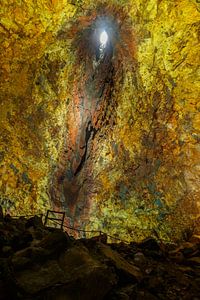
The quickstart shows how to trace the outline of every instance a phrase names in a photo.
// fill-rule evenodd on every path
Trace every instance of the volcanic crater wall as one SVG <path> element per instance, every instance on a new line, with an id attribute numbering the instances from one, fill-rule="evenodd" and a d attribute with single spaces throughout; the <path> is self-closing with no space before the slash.
<path id="1" fill-rule="evenodd" d="M 52 1 L 48 0 L 28 1 L 11 1 L 2 5 L 0 28 L 2 42 L 1 48 L 0 125 L 0 202 L 5 211 L 14 214 L 26 214 L 44 211 L 50 207 L 66 211 L 68 224 L 87 229 L 97 229 L 128 240 L 139 240 L 149 235 L 155 235 L 165 240 L 181 239 L 190 229 L 198 231 L 200 176 L 200 146 L 199 57 L 199 33 L 200 9 L 198 1 L 186 0 L 174 1 L 160 0 L 112 1 L 107 2 L 97 1 Z M 99 52 L 99 35 L 102 24 L 106 24 L 108 30 L 109 40 L 102 57 Z"/>

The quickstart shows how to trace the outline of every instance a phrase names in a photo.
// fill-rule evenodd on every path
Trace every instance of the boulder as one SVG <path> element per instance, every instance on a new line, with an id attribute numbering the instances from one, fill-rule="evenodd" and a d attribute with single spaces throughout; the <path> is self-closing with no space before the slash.
<path id="1" fill-rule="evenodd" d="M 2 256 L 5 257 L 9 257 L 12 253 L 13 255 L 13 251 L 12 247 L 8 246 L 4 246 L 2 249 Z"/>
<path id="2" fill-rule="evenodd" d="M 32 227 L 37 228 L 44 228 L 44 226 L 42 220 L 42 216 L 40 217 L 36 215 L 37 216 L 32 217 L 29 219 L 27 221 L 25 227 L 26 225 L 26 228 Z"/>
<path id="3" fill-rule="evenodd" d="M 195 234 L 193 235 L 192 235 L 189 241 L 190 242 L 198 245 L 199 247 L 200 245 L 200 235 L 196 234 Z"/>
<path id="4" fill-rule="evenodd" d="M 198 248 L 197 244 L 189 242 L 185 242 L 185 244 L 184 242 L 180 248 L 181 251 L 185 257 L 190 257 L 196 255 L 198 252 Z"/>
<path id="5" fill-rule="evenodd" d="M 6 214 L 4 218 L 4 220 L 7 224 L 8 223 L 12 222 L 13 219 L 12 218 L 9 214 Z"/>
<path id="6" fill-rule="evenodd" d="M 146 265 L 147 261 L 147 260 L 143 253 L 141 252 L 137 252 L 134 256 L 134 262 L 137 266 L 141 267 Z"/>
<path id="7" fill-rule="evenodd" d="M 108 267 L 92 257 L 89 252 L 87 248 L 79 245 L 69 249 L 60 257 L 59 262 L 61 267 L 64 272 L 67 279 L 70 284 L 69 294 L 71 297 L 70 299 L 79 300 L 77 299 L 83 300 L 104 299 L 104 297 L 111 289 L 117 282 L 116 277 L 111 268 Z M 75 285 L 78 279 L 78 286 Z"/>
<path id="8" fill-rule="evenodd" d="M 159 298 L 152 294 L 148 291 L 138 291 L 137 296 L 137 298 L 135 299 L 140 300 L 150 300 L 167 299 L 163 294 L 163 296 L 161 299 L 159 296 Z"/>
<path id="9" fill-rule="evenodd" d="M 139 248 L 152 251 L 159 251 L 160 249 L 160 247 L 157 241 L 153 238 L 148 238 L 144 239 L 140 244 L 139 242 Z"/>
<path id="10" fill-rule="evenodd" d="M 15 253 L 11 259 L 13 266 L 14 270 L 20 270 L 37 263 L 42 262 L 43 262 L 49 258 L 49 251 L 41 247 L 33 247 L 31 246 Z"/>
<path id="11" fill-rule="evenodd" d="M 18 219 L 14 220 L 14 223 L 17 229 L 22 232 L 26 231 L 26 227 L 25 226 L 27 221 L 25 217 L 23 216 L 19 217 Z"/>
<path id="12" fill-rule="evenodd" d="M 49 260 L 42 264 L 35 264 L 28 268 L 18 271 L 14 273 L 15 279 L 19 288 L 24 294 L 24 295 L 27 294 L 32 295 L 36 293 L 52 286 L 58 283 L 63 283 L 65 278 L 64 274 L 62 270 L 59 266 L 56 260 Z"/>
<path id="13" fill-rule="evenodd" d="M 19 251 L 17 250 L 23 249 L 29 246 L 33 239 L 33 238 L 30 232 L 26 231 L 25 231 L 21 233 L 19 232 L 18 232 L 13 236 L 11 241 L 11 245 L 14 250 L 15 251 Z"/>
<path id="14" fill-rule="evenodd" d="M 115 276 L 110 269 L 91 257 L 88 251 L 85 247 L 76 247 L 76 246 L 69 249 L 63 253 L 58 260 L 49 260 L 41 264 L 36 264 L 28 269 L 17 272 L 15 272 L 15 276 L 17 284 L 24 293 L 24 295 L 34 295 L 39 292 L 43 294 L 43 298 L 46 299 L 93 300 L 99 300 L 104 299 L 105 296 L 117 282 Z"/>
<path id="15" fill-rule="evenodd" d="M 92 238 L 89 239 L 92 241 L 104 243 L 106 244 L 107 242 L 107 235 L 105 233 L 101 233 L 100 235 L 92 237 Z"/>
<path id="16" fill-rule="evenodd" d="M 183 257 L 188 258 L 194 256 L 196 256 L 199 252 L 198 245 L 194 243 L 188 242 L 184 242 L 183 244 L 174 250 L 169 252 L 169 254 L 170 258 Z"/>
<path id="17" fill-rule="evenodd" d="M 199 257 L 194 257 L 190 258 L 187 260 L 188 264 L 194 266 L 199 267 L 200 265 L 200 257 L 198 256 Z"/>
<path id="18" fill-rule="evenodd" d="M 128 281 L 130 281 L 129 280 L 138 282 L 141 281 L 142 277 L 142 274 L 139 268 L 134 265 L 129 263 L 117 252 L 113 250 L 107 245 L 106 245 L 99 243 L 99 247 L 98 247 L 101 254 L 103 254 L 106 258 L 110 260 L 115 268 L 119 271 L 117 275 L 121 275 L 121 279 L 123 279 L 123 278 Z"/>
<path id="19" fill-rule="evenodd" d="M 184 258 L 184 256 L 182 252 L 178 251 L 171 251 L 169 254 L 169 258 L 173 261 L 180 264 L 181 263 L 183 262 Z"/>
<path id="20" fill-rule="evenodd" d="M 131 256 L 133 257 L 136 252 L 137 252 L 137 248 L 135 247 L 134 243 L 129 244 L 122 242 L 115 244 L 110 244 L 111 248 L 119 253 L 124 257 Z"/>
<path id="21" fill-rule="evenodd" d="M 135 299 L 137 298 L 136 293 L 137 289 L 136 285 L 130 284 L 132 285 L 128 285 L 120 287 L 115 289 L 110 293 L 106 299 L 109 300 L 113 299 L 118 300 L 126 300 Z"/>
<path id="22" fill-rule="evenodd" d="M 51 232 L 40 241 L 37 246 L 45 249 L 48 250 L 49 254 L 58 253 L 65 249 L 71 245 L 71 240 L 67 233 L 66 233 L 59 229 L 55 229 L 55 230 Z"/>
<path id="23" fill-rule="evenodd" d="M 37 241 L 37 243 L 32 243 L 30 247 L 27 247 L 19 251 L 18 251 L 13 255 L 12 260 L 13 265 L 15 270 L 20 270 L 28 266 L 42 262 L 52 258 L 52 256 L 56 256 L 60 254 L 61 251 L 65 251 L 65 249 L 69 246 L 70 242 L 68 237 L 67 234 L 60 230 L 56 230 L 50 233 L 40 241 Z"/>

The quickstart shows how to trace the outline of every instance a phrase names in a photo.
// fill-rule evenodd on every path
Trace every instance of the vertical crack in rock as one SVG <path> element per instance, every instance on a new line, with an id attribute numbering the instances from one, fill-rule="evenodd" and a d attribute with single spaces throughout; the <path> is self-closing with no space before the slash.
<path id="1" fill-rule="evenodd" d="M 98 10 L 85 17 L 81 18 L 66 32 L 59 32 L 59 38 L 61 39 L 73 32 L 73 40 L 72 44 L 76 55 L 76 60 L 74 68 L 75 76 L 74 75 L 73 98 L 69 106 L 69 116 L 68 124 L 69 132 L 66 152 L 67 158 L 66 171 L 60 177 L 59 186 L 54 179 L 54 188 L 60 191 L 55 198 L 56 193 L 52 190 L 53 200 L 56 207 L 63 206 L 67 212 L 70 224 L 75 225 L 84 226 L 87 220 L 91 203 L 92 194 L 96 188 L 95 180 L 93 174 L 93 168 L 94 161 L 99 158 L 96 157 L 95 150 L 104 138 L 108 135 L 115 123 L 115 113 L 117 106 L 117 102 L 112 92 L 116 93 L 120 88 L 120 84 L 123 80 L 124 64 L 124 59 L 129 60 L 132 49 L 126 50 L 123 43 L 119 25 L 122 21 L 119 14 L 112 11 L 106 14 L 106 8 Z M 105 44 L 102 44 L 100 38 L 103 31 L 106 30 L 107 38 Z M 61 206 L 60 199 L 64 197 L 61 195 L 65 195 Z M 134 40 L 131 32 L 129 39 Z M 82 23 L 87 24 L 86 28 Z M 124 16 L 122 11 L 122 18 Z"/>
<path id="2" fill-rule="evenodd" d="M 86 128 L 85 140 L 85 144 L 82 148 L 80 145 L 80 149 L 82 149 L 84 148 L 84 151 L 85 149 L 84 153 L 81 158 L 81 161 L 74 173 L 74 176 L 78 176 L 77 175 L 81 170 L 83 167 L 86 160 L 87 155 L 88 145 L 90 139 L 94 139 L 96 134 L 98 130 L 94 128 L 91 124 L 91 121 L 89 121 Z"/>

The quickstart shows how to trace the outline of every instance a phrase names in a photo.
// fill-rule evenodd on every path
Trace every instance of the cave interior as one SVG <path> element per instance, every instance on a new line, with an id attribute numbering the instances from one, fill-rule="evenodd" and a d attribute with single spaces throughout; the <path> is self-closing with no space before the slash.
<path id="1" fill-rule="evenodd" d="M 63 225 L 68 235 L 75 240 L 89 239 L 99 244 L 101 254 L 114 261 L 121 270 L 140 283 L 142 275 L 125 265 L 117 256 L 129 251 L 130 243 L 135 243 L 149 251 L 159 251 L 168 253 L 164 245 L 180 245 L 171 257 L 179 263 L 180 253 L 186 256 L 186 265 L 200 265 L 199 249 L 200 241 L 200 93 L 199 71 L 200 59 L 200 3 L 196 0 L 163 1 L 157 0 L 112 0 L 108 1 L 76 0 L 2 1 L 0 26 L 1 44 L 0 58 L 1 68 L 0 95 L 0 230 L 3 236 L 12 229 L 8 223 L 20 221 L 29 228 L 20 218 L 32 217 L 33 239 L 37 239 L 38 216 L 45 216 L 48 210 L 64 213 Z M 111 273 L 106 291 L 96 299 L 195 299 L 199 291 L 194 287 L 194 295 L 189 291 L 186 297 L 178 292 L 165 298 L 156 294 L 158 298 L 146 295 L 140 296 L 125 291 L 127 298 L 111 293 L 109 288 L 116 280 Z M 66 288 L 65 282 L 61 296 L 55 296 L 53 291 L 47 299 L 93 299 L 97 295 L 85 289 L 82 296 L 72 293 L 73 283 L 66 297 L 62 298 Z M 13 243 L 13 238 L 8 236 L 2 239 L 2 256 L 15 258 L 17 251 L 24 249 L 22 245 L 12 251 L 3 249 Z M 71 255 L 79 261 L 78 250 L 88 265 L 90 259 L 84 245 L 75 244 Z M 21 286 L 30 297 L 42 291 L 36 285 L 32 292 L 22 274 L 17 272 Z M 59 236 L 40 244 L 46 247 L 58 239 L 58 249 L 63 237 Z M 106 279 L 102 274 L 102 269 L 96 276 L 105 285 Z M 199 268 L 190 275 L 199 279 Z M 112 250 L 102 243 L 107 242 L 115 245 Z M 37 255 L 31 253 L 33 261 Z M 144 258 L 139 257 L 139 267 L 141 262 Z M 37 297 L 48 297 L 48 293 L 43 295 Z M 124 243 L 124 248 L 116 248 Z M 187 257 L 189 250 L 193 254 Z"/>

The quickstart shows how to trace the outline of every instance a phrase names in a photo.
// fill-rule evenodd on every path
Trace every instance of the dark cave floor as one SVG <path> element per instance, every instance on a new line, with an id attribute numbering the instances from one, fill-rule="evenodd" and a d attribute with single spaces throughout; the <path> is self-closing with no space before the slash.
<path id="1" fill-rule="evenodd" d="M 200 236 L 191 236 L 189 240 L 178 245 L 161 243 L 150 237 L 139 244 L 134 242 L 128 244 L 121 243 L 115 244 L 107 244 L 105 235 L 88 239 L 82 239 L 76 240 L 61 230 L 57 229 L 44 227 L 41 219 L 37 216 L 27 219 L 23 217 L 16 219 L 1 215 L 0 222 L 0 300 L 28 299 L 85 300 L 110 300 L 119 299 L 123 300 L 134 299 L 140 300 L 173 299 L 196 300 L 200 299 Z"/>

